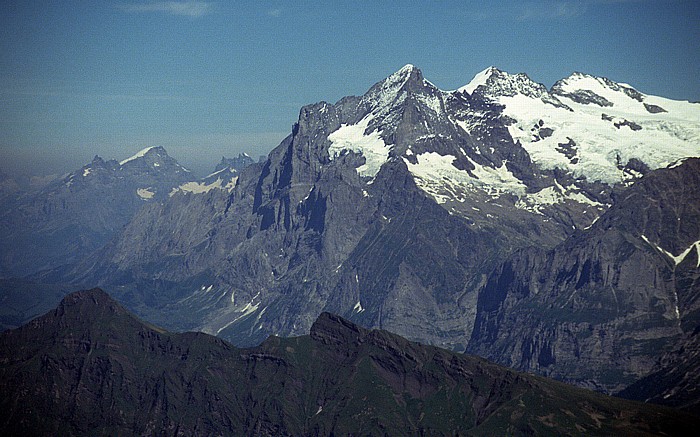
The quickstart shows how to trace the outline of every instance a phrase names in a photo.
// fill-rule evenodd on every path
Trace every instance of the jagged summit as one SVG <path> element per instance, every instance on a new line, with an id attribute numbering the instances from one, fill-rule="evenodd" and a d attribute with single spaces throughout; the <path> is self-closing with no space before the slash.
<path id="1" fill-rule="evenodd" d="M 650 169 L 660 168 L 681 157 L 700 155 L 700 127 L 698 110 L 683 103 L 643 95 L 628 85 L 581 73 L 575 73 L 559 81 L 549 90 L 523 73 L 511 74 L 492 66 L 477 74 L 469 84 L 453 92 L 442 91 L 425 79 L 418 68 L 409 64 L 371 88 L 360 100 L 355 118 L 327 136 L 331 143 L 327 151 L 332 159 L 347 150 L 363 156 L 365 164 L 357 169 L 361 176 L 374 177 L 384 163 L 393 157 L 403 156 L 422 187 L 438 200 L 463 198 L 457 193 L 465 187 L 483 186 L 486 191 L 514 194 L 522 198 L 527 191 L 539 192 L 544 186 L 536 181 L 538 171 L 564 171 L 570 178 L 590 183 L 629 184 Z M 562 189 L 554 187 L 548 202 L 559 202 L 573 195 L 579 201 L 598 207 L 609 201 L 580 194 L 584 187 L 563 181 Z M 539 198 L 527 198 L 520 204 L 527 208 L 544 200 Z M 487 107 L 495 102 L 499 107 Z"/>
<path id="2" fill-rule="evenodd" d="M 153 150 L 155 154 L 161 152 L 166 154 L 167 156 L 167 153 L 164 148 L 160 147 L 156 148 L 157 147 L 146 147 L 130 157 L 121 161 L 120 160 L 120 165 L 123 165 L 129 162 L 145 156 L 150 152 Z"/>
<path id="3" fill-rule="evenodd" d="M 438 88 L 424 78 L 421 70 L 410 64 L 408 64 L 395 73 L 371 87 L 367 93 L 363 96 L 360 102 L 360 106 L 364 106 L 375 116 L 383 117 L 388 115 L 392 108 L 402 104 L 409 95 L 420 95 L 433 97 L 441 92 Z"/>
<path id="4" fill-rule="evenodd" d="M 129 313 L 122 306 L 107 293 L 103 290 L 99 288 L 93 288 L 93 289 L 77 291 L 69 294 L 62 299 L 54 315 L 62 317 L 71 317 L 79 319 L 84 318 L 93 318 L 98 319 L 97 314 L 102 314 L 106 311 L 113 314 L 127 315 Z"/>
<path id="5" fill-rule="evenodd" d="M 69 263 L 100 247 L 124 226 L 145 203 L 163 200 L 173 188 L 192 180 L 192 174 L 184 168 L 161 147 L 149 147 L 121 162 L 113 159 L 105 160 L 96 155 L 88 164 L 17 199 L 11 208 L 6 209 L 3 220 L 7 225 L 6 231 L 0 235 L 0 252 L 7 255 L 0 264 L 6 272 L 19 276 Z"/>
<path id="6" fill-rule="evenodd" d="M 406 67 L 370 88 L 367 94 L 304 107 L 289 135 L 270 154 L 266 161 L 240 173 L 229 190 L 209 190 L 205 195 L 178 194 L 159 202 L 150 202 L 97 260 L 73 270 L 105 287 L 117 284 L 159 317 L 153 321 L 214 333 L 243 345 L 251 345 L 271 335 L 299 335 L 308 333 L 319 312 L 330 311 L 369 328 L 380 328 L 463 351 L 474 327 L 477 292 L 483 278 L 507 255 L 524 247 L 553 247 L 575 233 L 583 232 L 610 207 L 626 176 L 632 182 L 659 163 L 657 157 L 674 161 L 697 152 L 698 144 L 671 136 L 692 132 L 698 121 L 686 123 L 683 103 L 662 104 L 668 112 L 637 117 L 612 108 L 577 103 L 563 96 L 558 99 L 571 109 L 544 101 L 554 95 L 524 75 L 510 75 L 492 67 L 472 93 L 438 90 L 415 67 Z M 197 189 L 229 186 L 213 174 L 211 183 L 197 185 Z M 177 312 L 179 320 L 164 320 Z"/>
<path id="7" fill-rule="evenodd" d="M 491 66 L 476 74 L 472 80 L 466 85 L 457 90 L 461 92 L 466 92 L 472 94 L 477 87 L 481 86 L 485 86 L 489 79 L 495 75 L 497 75 L 502 72 L 494 66 Z"/>
<path id="8" fill-rule="evenodd" d="M 57 309 L 20 328 L 0 334 L 0 431 L 4 435 L 150 435 L 158 431 L 181 435 L 383 435 L 389 430 L 396 435 L 450 435 L 569 434 L 576 429 L 583 435 L 613 435 L 622 431 L 636 435 L 683 435 L 699 421 L 695 417 L 675 411 L 609 397 L 491 364 L 482 359 L 410 342 L 387 332 L 369 331 L 365 340 L 355 337 L 272 337 L 255 348 L 239 349 L 204 333 L 174 333 L 156 329 L 124 311 L 113 301 L 94 291 L 71 294 L 68 313 Z M 344 320 L 324 314 L 320 318 L 339 333 L 366 332 Z"/>
<path id="9" fill-rule="evenodd" d="M 119 163 L 122 168 L 136 165 L 141 166 L 150 166 L 157 170 L 165 170 L 157 167 L 165 166 L 174 167 L 176 171 L 180 171 L 189 172 L 189 170 L 180 165 L 176 160 L 169 155 L 164 147 L 160 146 L 153 147 L 148 147 L 143 149 L 134 155 L 124 160 Z"/>
<path id="10" fill-rule="evenodd" d="M 344 344 L 348 345 L 360 342 L 367 334 L 367 330 L 337 315 L 327 312 L 322 312 L 318 317 L 311 327 L 310 331 L 310 335 L 312 339 L 328 344 Z"/>
<path id="11" fill-rule="evenodd" d="M 243 152 L 244 153 L 239 153 L 237 157 L 231 158 L 227 158 L 223 156 L 220 162 L 216 166 L 214 172 L 218 172 L 225 169 L 231 169 L 238 172 L 242 170 L 255 162 L 247 153 Z"/>
<path id="12" fill-rule="evenodd" d="M 574 72 L 569 76 L 556 82 L 552 87 L 551 92 L 557 95 L 568 98 L 577 103 L 586 104 L 594 104 L 603 107 L 611 107 L 616 106 L 626 108 L 633 111 L 637 108 L 642 111 L 646 110 L 653 113 L 649 109 L 649 105 L 644 106 L 639 104 L 644 101 L 645 95 L 641 93 L 628 84 L 618 83 L 604 77 L 600 77 L 578 72 Z"/>

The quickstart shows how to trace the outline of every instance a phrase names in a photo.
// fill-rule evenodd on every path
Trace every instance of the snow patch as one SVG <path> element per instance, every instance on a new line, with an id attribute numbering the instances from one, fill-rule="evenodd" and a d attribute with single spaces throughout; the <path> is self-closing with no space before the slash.
<path id="1" fill-rule="evenodd" d="M 473 176 L 466 171 L 456 168 L 453 164 L 457 158 L 452 155 L 441 155 L 435 152 L 427 152 L 416 156 L 417 163 L 414 164 L 404 158 L 404 161 L 419 187 L 434 198 L 437 202 L 442 204 L 450 200 L 462 202 L 466 200 L 464 190 L 482 190 L 495 197 L 505 193 L 520 195 L 525 194 L 526 186 L 507 169 L 505 161 L 497 168 L 483 166 L 471 160 L 469 161 L 476 167 L 472 172 Z"/>
<path id="2" fill-rule="evenodd" d="M 693 243 L 686 249 L 676 256 L 657 245 L 651 242 L 645 235 L 641 235 L 642 240 L 654 247 L 666 255 L 673 260 L 675 265 L 679 265 L 694 248 L 696 250 L 697 260 L 696 268 L 700 268 L 700 240 Z"/>
<path id="3" fill-rule="evenodd" d="M 369 124 L 374 115 L 370 114 L 354 125 L 340 125 L 342 126 L 327 137 L 332 142 L 328 150 L 331 161 L 341 155 L 343 151 L 349 150 L 362 155 L 365 159 L 365 163 L 356 169 L 357 173 L 361 176 L 368 176 L 374 178 L 383 164 L 387 161 L 391 147 L 385 144 L 384 140 L 380 136 L 381 132 L 376 130 L 368 134 L 365 134 Z"/>
<path id="4" fill-rule="evenodd" d="M 514 140 L 520 142 L 536 165 L 544 169 L 565 169 L 575 177 L 585 177 L 590 181 L 598 181 L 609 184 L 623 182 L 634 175 L 625 174 L 620 168 L 633 158 L 639 159 L 652 169 L 664 167 L 677 160 L 690 156 L 700 156 L 700 106 L 646 95 L 644 101 L 667 108 L 667 113 L 649 113 L 640 102 L 620 92 L 613 91 L 604 92 L 593 85 L 596 80 L 590 79 L 594 91 L 612 102 L 614 106 L 602 108 L 598 106 L 578 103 L 566 97 L 557 97 L 573 111 L 547 104 L 539 100 L 521 94 L 494 98 L 499 103 L 505 105 L 504 115 L 517 121 L 507 127 Z M 561 144 L 567 144 L 572 139 L 576 146 L 576 157 L 572 159 L 561 152 Z M 552 129 L 548 136 L 537 134 L 540 128 Z M 637 128 L 619 124 L 625 121 L 635 124 Z"/>
<path id="5" fill-rule="evenodd" d="M 253 304 L 254 301 L 259 297 L 260 293 L 258 292 L 240 311 L 239 309 L 240 314 L 231 321 L 226 324 L 222 327 L 218 329 L 216 333 L 218 335 L 222 331 L 237 321 L 253 313 L 259 308 L 260 302 Z M 233 301 L 233 295 L 232 298 Z"/>
<path id="6" fill-rule="evenodd" d="M 173 188 L 169 195 L 170 198 L 178 192 L 188 192 L 198 194 L 206 193 L 214 189 L 219 189 L 231 192 L 235 186 L 238 177 L 234 177 L 224 186 L 221 178 L 217 178 L 214 182 L 207 184 L 203 182 L 188 182 L 176 188 Z"/>
<path id="7" fill-rule="evenodd" d="M 154 148 L 155 147 L 148 147 L 143 149 L 134 155 L 120 162 L 120 165 L 123 165 L 129 162 L 142 157 L 146 155 L 150 150 Z"/>
<path id="8" fill-rule="evenodd" d="M 521 197 L 515 204 L 516 208 L 526 210 L 538 214 L 544 215 L 543 210 L 545 207 L 564 202 L 568 200 L 583 204 L 590 205 L 600 209 L 604 208 L 607 206 L 589 198 L 579 191 L 578 187 L 572 185 L 565 188 L 555 181 L 555 185 L 544 188 L 538 192 L 534 193 L 529 193 Z"/>
<path id="9" fill-rule="evenodd" d="M 83 177 L 87 177 L 91 172 L 91 168 L 87 167 L 86 167 L 83 172 Z"/>
<path id="10" fill-rule="evenodd" d="M 491 66 L 477 74 L 474 77 L 468 84 L 462 87 L 457 90 L 459 92 L 466 92 L 471 95 L 477 87 L 482 85 L 486 85 L 487 81 L 491 76 L 495 70 L 495 67 Z"/>
<path id="11" fill-rule="evenodd" d="M 360 301 L 358 299 L 358 302 L 354 305 L 353 310 L 354 312 L 359 313 L 363 312 L 365 310 L 362 306 Z"/>
<path id="12" fill-rule="evenodd" d="M 152 199 L 155 194 L 155 191 L 149 191 L 153 188 L 149 187 L 147 188 L 141 188 L 137 189 L 137 195 L 143 199 L 143 200 L 147 200 Z"/>

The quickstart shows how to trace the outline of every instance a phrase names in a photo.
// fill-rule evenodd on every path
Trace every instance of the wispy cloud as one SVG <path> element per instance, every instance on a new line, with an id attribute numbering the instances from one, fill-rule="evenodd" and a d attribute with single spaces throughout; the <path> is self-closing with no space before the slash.
<path id="1" fill-rule="evenodd" d="M 282 14 L 283 10 L 280 8 L 275 8 L 277 9 L 272 9 L 267 12 L 268 15 L 272 17 L 280 17 Z"/>
<path id="2" fill-rule="evenodd" d="M 145 13 L 154 12 L 180 16 L 185 16 L 195 18 L 210 14 L 213 10 L 213 6 L 211 2 L 197 1 L 152 1 L 154 2 L 125 4 L 118 6 L 122 11 L 133 13 Z"/>

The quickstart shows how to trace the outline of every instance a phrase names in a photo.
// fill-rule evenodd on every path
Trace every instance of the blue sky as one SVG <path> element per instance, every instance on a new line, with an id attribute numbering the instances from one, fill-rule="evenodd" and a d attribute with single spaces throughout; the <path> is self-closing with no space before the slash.
<path id="1" fill-rule="evenodd" d="M 333 102 L 346 95 L 363 93 L 373 84 L 410 62 L 420 68 L 427 79 L 442 89 L 454 89 L 469 82 L 476 73 L 491 65 L 512 73 L 523 72 L 547 86 L 577 70 L 631 84 L 644 93 L 691 101 L 700 100 L 700 2 L 652 0 L 507 1 L 497 2 L 442 1 L 142 1 L 41 1 L 3 1 L 0 7 L 0 167 L 9 174 L 66 172 L 80 167 L 97 154 L 107 159 L 122 159 L 147 146 L 163 146 L 184 165 L 205 176 L 223 155 L 232 156 L 244 150 L 254 156 L 266 154 L 288 134 L 301 106 L 323 100 Z"/>

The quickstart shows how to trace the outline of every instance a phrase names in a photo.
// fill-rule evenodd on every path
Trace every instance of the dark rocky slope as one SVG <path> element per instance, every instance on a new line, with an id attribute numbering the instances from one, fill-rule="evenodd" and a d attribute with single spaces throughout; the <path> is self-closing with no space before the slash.
<path id="1" fill-rule="evenodd" d="M 607 391 L 618 390 L 655 369 L 662 354 L 679 348 L 700 325 L 700 280 L 698 242 L 700 238 L 700 159 L 693 158 L 676 167 L 653 172 L 622 193 L 616 204 L 588 229 L 576 234 L 552 250 L 530 248 L 518 251 L 492 273 L 479 294 L 477 319 L 468 350 L 510 367 L 531 371 Z M 690 385 L 698 385 L 696 372 Z"/>
<path id="2" fill-rule="evenodd" d="M 220 339 L 201 333 L 172 334 L 142 323 L 98 289 L 69 294 L 55 310 L 18 329 L 0 334 L 0 431 L 6 435 L 154 435 L 297 435 L 378 434 L 475 435 L 514 434 L 600 435 L 620 434 L 639 435 L 681 434 L 698 425 L 698 419 L 669 409 L 613 398 L 546 379 L 512 371 L 476 358 L 414 343 L 384 331 L 369 331 L 326 312 L 314 323 L 310 335 L 289 339 L 272 337 L 255 349 L 237 349 Z"/>

